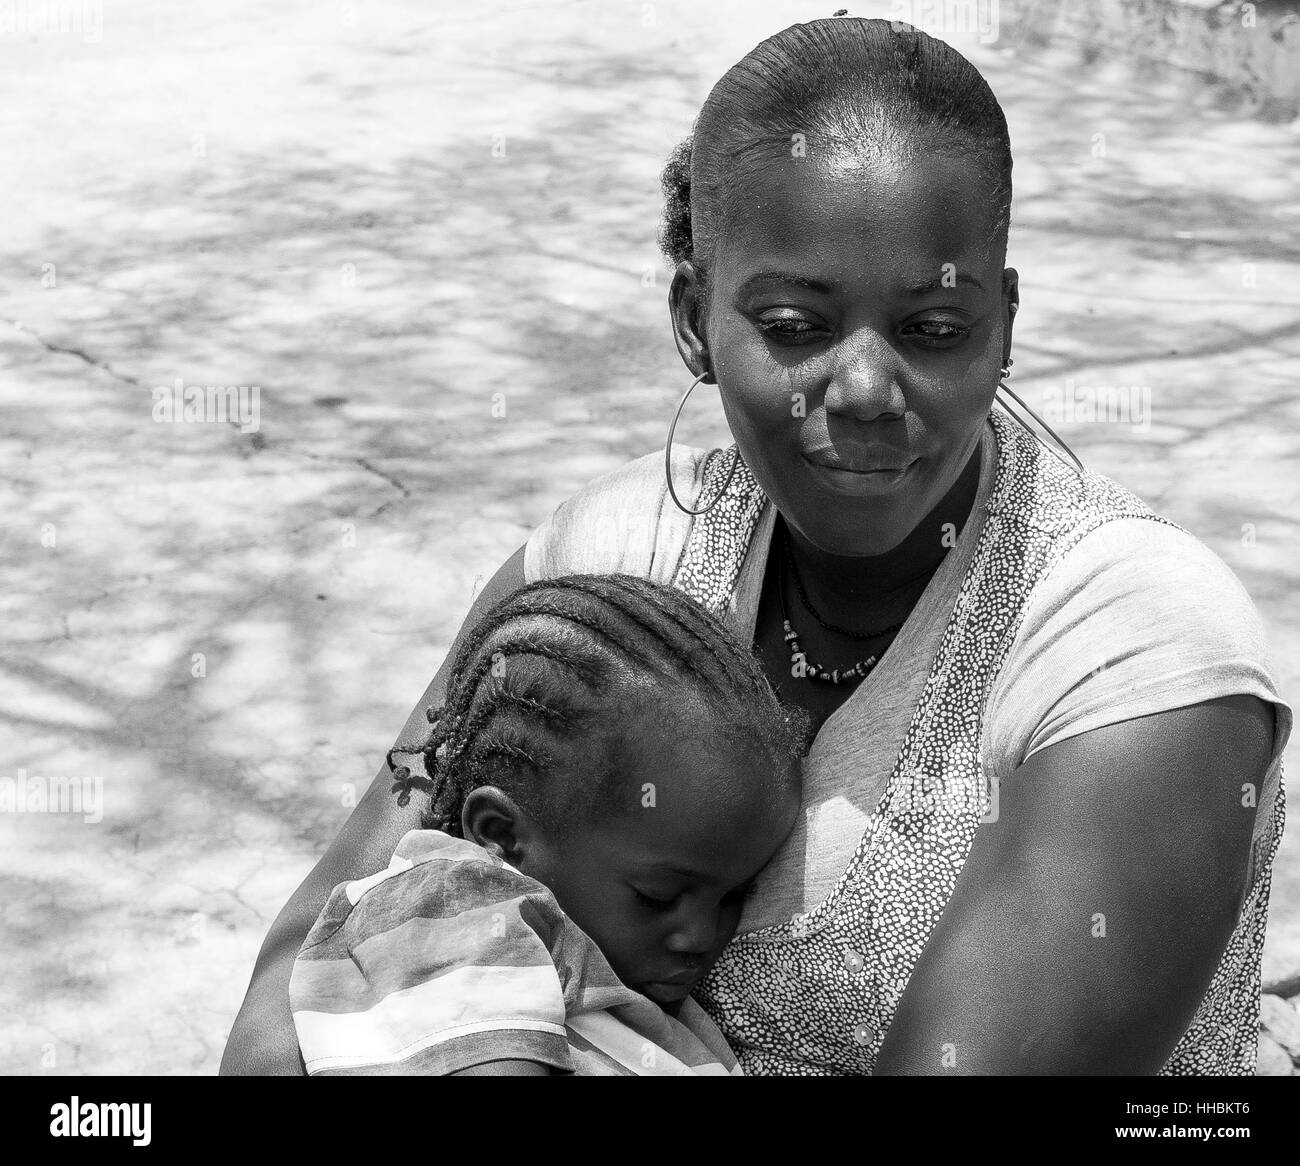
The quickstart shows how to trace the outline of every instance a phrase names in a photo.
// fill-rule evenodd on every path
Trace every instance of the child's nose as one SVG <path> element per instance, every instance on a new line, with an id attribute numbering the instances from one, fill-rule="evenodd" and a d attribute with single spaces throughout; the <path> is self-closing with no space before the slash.
<path id="1" fill-rule="evenodd" d="M 700 912 L 683 919 L 674 927 L 669 936 L 667 945 L 671 951 L 685 955 L 697 955 L 702 956 L 710 952 L 716 943 L 720 921 L 716 914 Z"/>

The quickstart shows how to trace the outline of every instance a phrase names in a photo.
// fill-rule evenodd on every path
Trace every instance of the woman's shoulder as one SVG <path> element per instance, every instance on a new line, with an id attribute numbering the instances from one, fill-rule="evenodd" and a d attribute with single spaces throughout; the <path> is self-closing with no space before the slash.
<path id="1" fill-rule="evenodd" d="M 525 548 L 524 573 L 527 582 L 574 573 L 606 574 L 618 572 L 640 576 L 662 584 L 671 582 L 690 531 L 690 517 L 675 505 L 669 492 L 663 450 L 655 450 L 596 477 L 562 503 L 531 533 Z M 674 444 L 671 453 L 673 488 L 684 506 L 692 508 L 700 490 L 702 469 L 709 450 Z"/>
<path id="2" fill-rule="evenodd" d="M 1032 585 L 1022 619 L 1026 630 L 1065 613 L 1074 625 L 1094 618 L 1117 626 L 1127 619 L 1152 621 L 1152 617 L 1179 616 L 1156 629 L 1174 636 L 1184 632 L 1195 639 L 1212 630 L 1207 619 L 1214 610 L 1228 613 L 1231 638 L 1246 636 L 1252 646 L 1263 646 L 1262 626 L 1253 602 L 1232 570 L 1209 546 L 1170 519 L 1159 514 L 1123 484 L 1095 470 L 1074 471 L 1063 459 L 1045 454 L 1040 441 L 1027 437 L 996 410 L 990 418 L 996 432 L 1002 471 L 988 510 L 1050 536 L 1052 564 Z"/>
<path id="3" fill-rule="evenodd" d="M 1114 637 L 1129 634 L 1174 643 L 1232 642 L 1236 649 L 1266 655 L 1262 623 L 1250 596 L 1230 568 L 1209 546 L 1170 519 L 1159 514 L 1124 485 L 1095 470 L 1074 471 L 1063 459 L 1046 455 L 1039 441 L 1029 438 L 996 411 L 990 418 L 997 435 L 1002 474 L 987 509 L 1049 538 L 1051 564 L 1032 584 L 1021 617 L 1018 645 L 1023 648 L 1027 640 L 1041 651 L 1062 637 L 1043 637 L 1044 632 L 1097 634 L 1096 649 L 1115 647 Z M 1086 640 L 1074 639 L 1071 649 L 1088 648 Z"/>
<path id="4" fill-rule="evenodd" d="M 1279 693 L 1264 622 L 1249 594 L 1229 565 L 1197 536 L 1153 515 L 1113 518 L 1084 534 L 1030 593 L 1010 650 L 991 693 L 990 716 L 999 752 L 1018 761 L 1058 740 L 1109 724 L 1232 695 L 1255 695 L 1277 707 L 1279 748 L 1289 733 L 1291 711 Z"/>
<path id="5" fill-rule="evenodd" d="M 1065 607 L 1116 614 L 1129 618 L 1181 616 L 1161 629 L 1175 638 L 1181 630 L 1192 630 L 1198 637 L 1217 628 L 1219 634 L 1260 649 L 1265 647 L 1262 621 L 1254 602 L 1236 574 L 1220 555 L 1194 534 L 1154 513 L 1113 518 L 1091 529 L 1074 543 L 1031 596 L 1030 605 L 1041 617 Z"/>

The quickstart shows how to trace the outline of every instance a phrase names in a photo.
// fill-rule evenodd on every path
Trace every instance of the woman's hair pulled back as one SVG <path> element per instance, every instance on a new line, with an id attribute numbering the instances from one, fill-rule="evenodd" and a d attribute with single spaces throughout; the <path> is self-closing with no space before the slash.
<path id="1" fill-rule="evenodd" d="M 927 154 L 958 155 L 975 163 L 984 178 L 993 234 L 1004 238 L 1010 217 L 1012 160 L 1005 115 L 985 80 L 970 62 L 950 46 L 902 22 L 851 17 L 826 19 L 792 26 L 760 43 L 715 84 L 697 118 L 692 135 L 673 152 L 662 175 L 666 203 L 661 245 L 670 263 L 692 260 L 706 274 L 743 179 L 778 158 L 815 162 L 820 157 L 890 157 L 905 161 Z"/>

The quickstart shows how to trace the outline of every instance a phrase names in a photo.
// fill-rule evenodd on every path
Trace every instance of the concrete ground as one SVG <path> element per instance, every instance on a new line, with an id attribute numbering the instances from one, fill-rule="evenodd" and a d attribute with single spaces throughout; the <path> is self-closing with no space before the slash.
<path id="1" fill-rule="evenodd" d="M 802 4 L 519 2 L 489 8 L 414 0 L 338 3 L 106 4 L 102 30 L 0 30 L 0 149 L 11 179 L 0 187 L 0 387 L 4 476 L 0 775 L 82 794 L 81 813 L 1 813 L 0 1073 L 213 1073 L 265 928 L 341 824 L 439 662 L 477 587 L 555 505 L 592 477 L 659 446 L 685 377 L 666 326 L 664 269 L 656 251 L 659 168 L 717 77 L 764 35 L 831 10 Z M 1149 425 L 1065 417 L 1059 427 L 1078 453 L 1206 541 L 1239 575 L 1268 624 L 1284 696 L 1300 690 L 1297 532 L 1300 406 L 1293 382 L 1300 339 L 1300 140 L 1295 125 L 1264 124 L 1180 79 L 1106 60 L 1082 66 L 1068 48 L 1016 49 L 1011 29 L 990 45 L 930 24 L 970 53 L 1006 105 L 1018 162 L 1011 260 L 1023 273 L 1014 384 L 1040 407 L 1118 387 L 1149 403 Z M 1266 980 L 1300 972 L 1300 809 L 1293 795 L 1290 830 L 1276 869 Z M 155 422 L 153 387 L 258 386 L 259 426 Z M 698 402 L 685 441 L 721 440 L 721 414 Z M 883 0 L 854 14 L 893 15 Z"/>

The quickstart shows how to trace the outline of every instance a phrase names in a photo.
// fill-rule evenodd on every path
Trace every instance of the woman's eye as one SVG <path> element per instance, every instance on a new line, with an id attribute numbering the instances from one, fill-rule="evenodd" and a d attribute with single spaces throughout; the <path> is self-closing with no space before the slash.
<path id="1" fill-rule="evenodd" d="M 910 325 L 904 330 L 906 334 L 915 336 L 928 343 L 945 346 L 963 339 L 969 335 L 970 329 L 947 321 L 939 320 L 925 320 Z"/>
<path id="2" fill-rule="evenodd" d="M 775 317 L 760 318 L 756 324 L 764 335 L 778 343 L 787 345 L 806 343 L 822 331 L 820 327 L 801 317 L 781 316 Z"/>
<path id="3" fill-rule="evenodd" d="M 645 906 L 652 910 L 665 911 L 673 907 L 677 900 L 676 896 L 667 899 L 651 897 L 633 888 L 638 900 Z"/>

